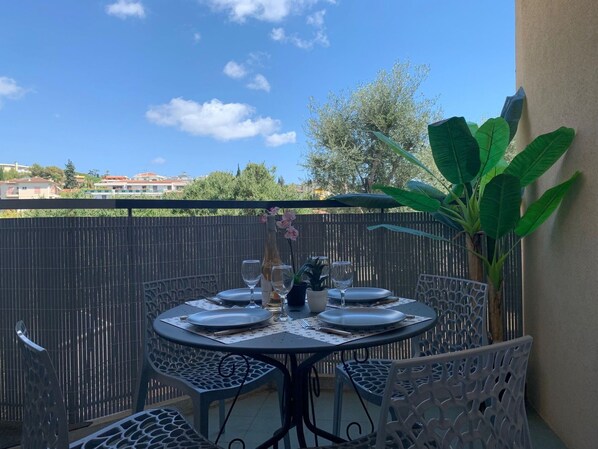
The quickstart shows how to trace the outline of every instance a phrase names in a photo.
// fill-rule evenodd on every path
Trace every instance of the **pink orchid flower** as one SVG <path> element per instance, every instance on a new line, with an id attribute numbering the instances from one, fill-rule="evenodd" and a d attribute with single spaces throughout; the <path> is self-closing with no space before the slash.
<path id="1" fill-rule="evenodd" d="M 292 223 L 290 220 L 283 220 L 285 219 L 278 221 L 276 224 L 278 228 L 282 229 L 286 229 L 290 227 Z"/>
<path id="2" fill-rule="evenodd" d="M 296 240 L 299 235 L 299 231 L 295 228 L 293 226 L 289 226 L 286 228 L 286 232 L 284 236 L 287 239 L 294 241 L 296 241 Z"/>
<path id="3" fill-rule="evenodd" d="M 286 221 L 291 222 L 296 219 L 296 213 L 292 210 L 286 210 L 282 216 L 282 221 Z"/>

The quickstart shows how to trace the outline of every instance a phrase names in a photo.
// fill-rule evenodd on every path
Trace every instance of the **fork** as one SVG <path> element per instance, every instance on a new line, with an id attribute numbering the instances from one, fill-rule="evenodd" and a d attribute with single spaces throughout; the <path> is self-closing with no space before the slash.
<path id="1" fill-rule="evenodd" d="M 305 329 L 318 331 L 326 333 L 334 334 L 342 336 L 351 336 L 352 334 L 351 332 L 333 328 L 311 325 L 308 321 L 304 319 L 299 320 L 301 326 Z"/>

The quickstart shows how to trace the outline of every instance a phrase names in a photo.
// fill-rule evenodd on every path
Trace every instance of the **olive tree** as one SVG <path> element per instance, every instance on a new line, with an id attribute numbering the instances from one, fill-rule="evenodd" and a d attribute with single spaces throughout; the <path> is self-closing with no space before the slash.
<path id="1" fill-rule="evenodd" d="M 350 93 L 330 93 L 326 102 L 320 105 L 312 98 L 309 105 L 310 116 L 306 125 L 309 149 L 304 163 L 310 182 L 337 195 L 351 192 L 371 193 L 373 184 L 402 184 L 413 176 L 413 167 L 376 138 L 373 132 L 380 132 L 391 137 L 408 151 L 419 155 L 429 151 L 427 140 L 427 123 L 440 118 L 435 99 L 426 99 L 418 91 L 428 72 L 428 67 L 420 65 L 414 66 L 407 62 L 396 63 L 390 71 L 381 70 L 374 81 L 360 86 Z"/>

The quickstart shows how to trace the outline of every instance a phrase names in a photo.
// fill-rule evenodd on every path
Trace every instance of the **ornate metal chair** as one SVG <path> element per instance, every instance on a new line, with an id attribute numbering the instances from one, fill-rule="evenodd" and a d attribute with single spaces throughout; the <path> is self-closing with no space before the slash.
<path id="1" fill-rule="evenodd" d="M 19 321 L 15 326 L 23 361 L 25 388 L 23 419 L 23 427 L 21 447 L 26 448 L 77 449 L 115 449 L 121 447 L 150 448 L 156 447 L 165 448 L 180 448 L 219 449 L 196 432 L 175 409 L 154 409 L 135 414 L 117 422 L 85 438 L 69 444 L 67 415 L 57 376 L 46 350 L 30 340 L 27 335 L 27 330 L 23 322 Z"/>
<path id="2" fill-rule="evenodd" d="M 216 400 L 220 400 L 220 426 L 224 421 L 224 399 L 231 398 L 236 395 L 246 373 L 244 369 L 232 369 L 235 365 L 244 366 L 236 356 L 223 359 L 227 354 L 187 347 L 166 341 L 157 335 L 153 328 L 153 322 L 158 315 L 168 309 L 181 304 L 188 300 L 215 295 L 218 291 L 216 277 L 212 275 L 200 275 L 155 281 L 144 283 L 145 324 L 144 353 L 138 383 L 137 393 L 134 401 L 135 411 L 143 410 L 147 395 L 148 383 L 152 378 L 176 388 L 190 396 L 194 410 L 194 427 L 204 436 L 208 437 L 208 410 L 211 403 Z M 250 359 L 250 368 L 248 376 L 241 390 L 242 393 L 249 392 L 270 381 L 277 383 L 280 404 L 282 408 L 283 384 L 283 374 L 274 367 L 265 363 Z M 219 373 L 229 373 L 230 377 L 224 377 Z M 289 443 L 288 438 L 284 441 L 287 448 Z"/>
<path id="3" fill-rule="evenodd" d="M 432 329 L 412 340 L 412 348 L 413 356 L 426 356 L 472 348 L 487 344 L 486 318 L 487 284 L 464 279 L 425 274 L 420 274 L 416 288 L 415 299 L 435 309 L 438 315 L 438 324 Z M 342 406 L 343 385 L 351 383 L 346 369 L 350 371 L 355 386 L 362 398 L 377 405 L 381 405 L 383 393 L 393 360 L 373 359 L 362 362 L 352 361 L 336 366 L 333 418 L 333 433 L 339 436 Z"/>
<path id="4" fill-rule="evenodd" d="M 428 449 L 432 448 L 455 449 L 471 448 L 484 449 L 532 449 L 524 399 L 527 366 L 532 343 L 530 335 L 517 339 L 460 351 L 396 361 L 391 364 L 387 381 L 382 397 L 381 410 L 389 410 L 393 418 L 389 421 L 389 414 L 381 412 L 378 423 L 378 432 L 347 443 L 325 447 L 348 449 L 389 449 Z"/>

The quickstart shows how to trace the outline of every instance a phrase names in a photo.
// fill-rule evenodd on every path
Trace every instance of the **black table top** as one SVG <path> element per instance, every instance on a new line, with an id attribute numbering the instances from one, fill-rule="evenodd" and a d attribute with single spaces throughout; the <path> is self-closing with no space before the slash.
<path id="1" fill-rule="evenodd" d="M 323 342 L 306 337 L 285 332 L 253 339 L 231 344 L 225 344 L 212 339 L 195 334 L 162 321 L 163 318 L 187 315 L 197 312 L 198 308 L 183 304 L 161 314 L 154 322 L 154 329 L 163 338 L 185 345 L 204 349 L 249 355 L 254 354 L 289 354 L 312 353 L 330 353 L 335 351 L 355 349 L 382 345 L 410 338 L 420 334 L 435 326 L 437 321 L 437 316 L 434 310 L 418 301 L 394 307 L 392 308 L 408 314 L 431 317 L 433 319 L 372 336 L 354 340 L 338 345 Z M 310 316 L 309 309 L 305 307 L 298 311 L 290 311 L 289 314 L 294 318 L 302 318 Z"/>

